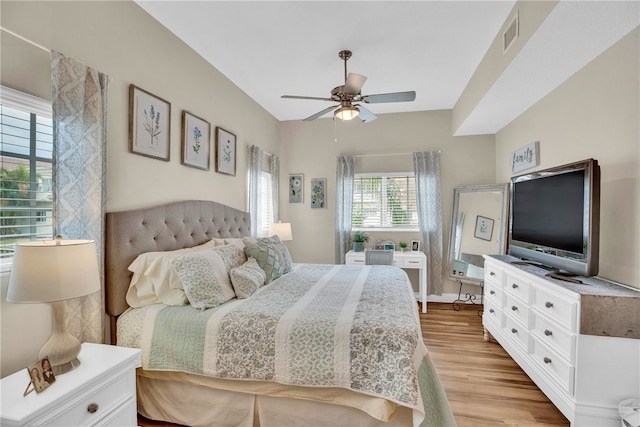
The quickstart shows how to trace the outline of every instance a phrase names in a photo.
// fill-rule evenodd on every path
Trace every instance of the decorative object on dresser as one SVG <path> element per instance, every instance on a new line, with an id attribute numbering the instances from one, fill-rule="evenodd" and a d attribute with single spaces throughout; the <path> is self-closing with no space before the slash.
<path id="1" fill-rule="evenodd" d="M 419 251 L 420 249 L 420 241 L 418 240 L 412 240 L 411 249 L 411 251 Z"/>
<path id="2" fill-rule="evenodd" d="M 364 244 L 368 242 L 370 239 L 369 235 L 364 231 L 355 231 L 352 237 L 353 245 L 353 251 L 356 252 L 363 252 L 364 250 Z"/>
<path id="3" fill-rule="evenodd" d="M 310 201 L 312 209 L 317 209 L 326 208 L 326 178 L 311 178 L 311 194 Z"/>
<path id="4" fill-rule="evenodd" d="M 0 410 L 0 426 L 32 426 L 36 425 L 73 426 L 137 426 L 136 381 L 135 369 L 141 366 L 141 350 L 137 349 L 97 344 L 83 343 L 78 357 L 83 361 L 81 366 L 59 378 L 53 387 L 41 394 L 31 394 L 23 397 L 22 389 L 30 377 L 23 369 L 0 380 L 0 386 L 2 390 Z"/>
<path id="5" fill-rule="evenodd" d="M 401 251 L 404 252 L 407 248 L 408 247 L 408 243 L 403 241 L 400 241 L 398 245 Z"/>
<path id="6" fill-rule="evenodd" d="M 637 315 L 640 311 L 640 292 L 594 277 L 581 277 L 579 284 L 548 278 L 546 269 L 519 263 L 519 259 L 507 255 L 485 256 L 485 299 L 483 319 L 484 327 L 510 355 L 569 420 L 572 426 L 619 426 L 618 403 L 626 398 L 637 396 L 640 385 L 640 319 Z"/>
<path id="7" fill-rule="evenodd" d="M 269 237 L 274 236 L 278 236 L 281 241 L 291 241 L 293 240 L 291 223 L 277 222 L 279 223 L 271 223 L 269 230 Z"/>
<path id="8" fill-rule="evenodd" d="M 289 197 L 289 203 L 303 203 L 304 183 L 304 174 L 290 174 L 289 177 L 288 193 Z"/>
<path id="9" fill-rule="evenodd" d="M 216 172 L 233 176 L 236 176 L 236 136 L 220 127 L 216 127 Z"/>
<path id="10" fill-rule="evenodd" d="M 132 84 L 129 87 L 129 149 L 133 153 L 166 161 L 170 161 L 170 140 L 171 106 L 168 102 Z"/>
<path id="11" fill-rule="evenodd" d="M 80 350 L 80 342 L 66 331 L 64 319 L 65 300 L 87 295 L 100 290 L 100 279 L 95 242 L 90 240 L 64 240 L 58 236 L 55 240 L 26 242 L 16 244 L 7 296 L 7 302 L 34 303 L 51 302 L 53 317 L 53 329 L 51 337 L 40 350 L 39 359 L 48 358 L 56 375 L 60 375 L 77 367 L 81 363 L 77 357 Z"/>
<path id="12" fill-rule="evenodd" d="M 183 109 L 182 117 L 181 162 L 184 165 L 209 171 L 210 165 L 210 123 L 201 118 L 195 116 Z"/>

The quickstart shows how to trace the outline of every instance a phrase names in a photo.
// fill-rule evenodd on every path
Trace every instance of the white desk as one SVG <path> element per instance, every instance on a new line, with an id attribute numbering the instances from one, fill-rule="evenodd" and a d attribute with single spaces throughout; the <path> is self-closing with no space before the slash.
<path id="1" fill-rule="evenodd" d="M 419 269 L 419 296 L 418 300 L 422 302 L 422 312 L 427 313 L 427 292 L 426 269 L 427 268 L 426 257 L 424 253 L 420 251 L 409 251 L 403 252 L 395 250 L 393 260 L 393 265 L 400 268 L 407 269 Z M 365 265 L 365 256 L 364 252 L 355 252 L 351 250 L 345 256 L 347 265 Z"/>

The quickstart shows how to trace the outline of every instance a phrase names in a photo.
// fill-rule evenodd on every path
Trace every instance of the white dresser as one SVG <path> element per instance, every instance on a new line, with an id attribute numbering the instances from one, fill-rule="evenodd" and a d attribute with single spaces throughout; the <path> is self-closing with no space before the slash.
<path id="1" fill-rule="evenodd" d="M 640 302 L 640 293 L 593 278 L 583 278 L 584 284 L 570 284 L 545 277 L 546 271 L 537 267 L 516 265 L 509 262 L 516 259 L 506 256 L 485 256 L 485 292 L 483 322 L 485 328 L 500 344 L 570 421 L 572 426 L 620 426 L 617 405 L 621 400 L 640 396 L 640 345 L 638 321 Z"/>
<path id="2" fill-rule="evenodd" d="M 1 380 L 0 426 L 137 426 L 136 384 L 135 371 L 141 364 L 141 350 L 114 346 L 84 343 L 78 357 L 81 362 L 79 367 L 67 373 L 57 376 L 55 381 L 49 388 L 38 394 L 32 392 L 26 396 L 22 394 L 30 380 L 26 368 Z"/>
<path id="3" fill-rule="evenodd" d="M 426 259 L 426 255 L 421 251 L 395 251 L 393 258 L 393 266 L 405 269 L 419 269 L 419 294 L 418 299 L 422 304 L 422 312 L 427 313 L 427 302 Z M 365 265 L 365 255 L 364 251 L 357 252 L 350 250 L 345 256 L 346 265 Z"/>

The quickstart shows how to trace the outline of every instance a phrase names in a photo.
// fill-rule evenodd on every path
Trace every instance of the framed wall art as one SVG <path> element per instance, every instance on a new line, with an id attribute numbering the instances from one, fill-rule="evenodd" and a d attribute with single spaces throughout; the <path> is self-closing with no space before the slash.
<path id="1" fill-rule="evenodd" d="M 290 174 L 289 177 L 288 194 L 289 192 L 289 203 L 303 203 L 303 190 L 304 178 L 303 174 Z"/>
<path id="2" fill-rule="evenodd" d="M 310 197 L 311 201 L 311 209 L 317 209 L 326 208 L 326 178 L 312 178 L 311 181 L 311 193 Z"/>
<path id="3" fill-rule="evenodd" d="M 481 216 L 478 215 L 476 220 L 475 237 L 484 240 L 491 241 L 492 237 L 492 232 L 494 224 L 494 220 L 492 219 Z"/>
<path id="4" fill-rule="evenodd" d="M 216 127 L 216 172 L 233 176 L 236 176 L 236 136 L 220 127 Z"/>
<path id="5" fill-rule="evenodd" d="M 170 138 L 171 104 L 165 100 L 131 84 L 129 88 L 129 146 L 130 152 L 141 155 L 166 161 L 170 161 Z"/>
<path id="6" fill-rule="evenodd" d="M 182 130 L 181 163 L 184 165 L 205 170 L 210 170 L 210 123 L 184 110 L 182 116 Z"/>

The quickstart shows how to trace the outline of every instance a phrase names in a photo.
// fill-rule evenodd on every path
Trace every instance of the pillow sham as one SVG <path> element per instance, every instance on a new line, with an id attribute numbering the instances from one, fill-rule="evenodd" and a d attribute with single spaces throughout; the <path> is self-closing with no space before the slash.
<path id="1" fill-rule="evenodd" d="M 266 274 L 265 284 L 267 284 L 281 276 L 283 273 L 283 268 L 280 262 L 280 256 L 276 250 L 273 242 L 267 239 L 259 239 L 256 243 L 245 246 L 244 251 L 247 257 L 251 257 L 255 258 L 259 266 Z"/>
<path id="2" fill-rule="evenodd" d="M 208 250 L 191 253 L 172 258 L 170 262 L 181 282 L 190 305 L 199 310 L 216 307 L 235 297 L 235 293 L 231 284 L 227 270 L 223 261 L 217 251 Z"/>
<path id="3" fill-rule="evenodd" d="M 289 273 L 292 269 L 293 263 L 292 259 L 287 247 L 281 241 L 277 235 L 273 236 L 269 238 L 274 244 L 277 251 L 278 250 L 280 254 L 280 260 L 283 267 L 283 274 Z"/>
<path id="4" fill-rule="evenodd" d="M 260 267 L 255 258 L 250 257 L 243 265 L 233 268 L 230 272 L 230 279 L 236 295 L 240 299 L 248 298 L 252 294 L 257 291 L 260 287 L 264 285 L 266 278 L 266 274 L 262 268 Z"/>
<path id="5" fill-rule="evenodd" d="M 217 246 L 212 249 L 218 253 L 222 259 L 227 270 L 228 271 L 236 267 L 243 265 L 247 260 L 247 258 L 244 252 L 244 245 L 241 240 L 234 240 L 230 243 L 222 246 Z"/>
<path id="6" fill-rule="evenodd" d="M 167 305 L 183 305 L 187 302 L 183 292 L 176 293 L 163 287 L 155 288 L 152 279 L 145 275 L 149 268 L 158 258 L 170 256 L 178 256 L 182 254 L 214 247 L 216 242 L 212 240 L 198 246 L 170 251 L 159 251 L 149 252 L 141 254 L 129 265 L 128 270 L 133 273 L 129 288 L 126 295 L 126 300 L 129 306 L 136 308 L 147 305 L 161 303 L 170 303 Z"/>

